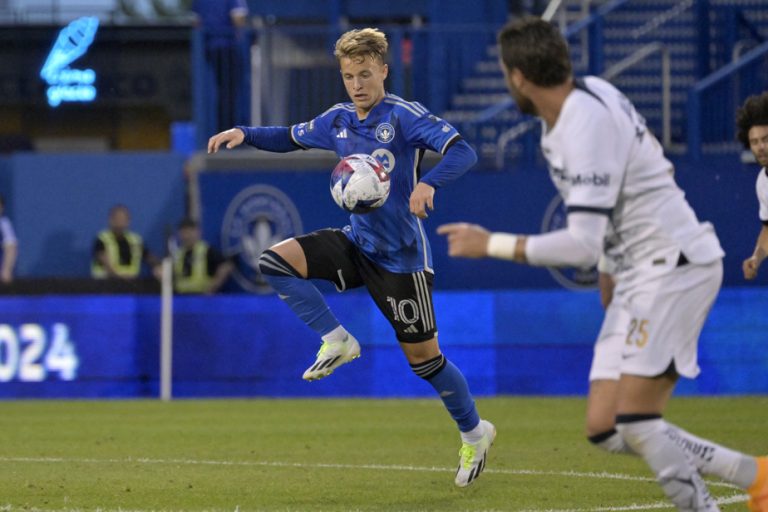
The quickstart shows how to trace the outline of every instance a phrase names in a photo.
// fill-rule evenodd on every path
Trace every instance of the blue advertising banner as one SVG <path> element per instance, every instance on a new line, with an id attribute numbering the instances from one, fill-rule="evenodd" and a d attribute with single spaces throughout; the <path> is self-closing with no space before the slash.
<path id="1" fill-rule="evenodd" d="M 389 326 L 366 293 L 355 291 L 327 296 L 329 304 L 342 322 L 362 343 L 362 357 L 319 382 L 306 383 L 300 376 L 313 359 L 320 340 L 276 296 L 240 295 L 205 297 L 176 297 L 174 304 L 173 392 L 175 397 L 273 396 L 433 397 L 433 388 L 412 374 Z M 158 396 L 160 303 L 157 297 L 72 296 L 66 297 L 0 298 L 0 398 L 149 397 Z M 594 342 L 603 315 L 596 295 L 558 290 L 525 291 L 439 292 L 434 297 L 441 349 L 464 372 L 475 395 L 515 394 L 584 395 Z M 677 391 L 682 394 L 731 394 L 768 393 L 768 346 L 763 342 L 768 328 L 768 292 L 761 289 L 723 289 L 700 339 L 700 377 L 694 381 L 682 380 Z"/>

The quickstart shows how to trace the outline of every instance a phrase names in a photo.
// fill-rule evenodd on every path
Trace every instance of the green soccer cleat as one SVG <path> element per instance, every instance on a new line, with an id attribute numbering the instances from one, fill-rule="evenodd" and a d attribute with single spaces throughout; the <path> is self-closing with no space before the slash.
<path id="1" fill-rule="evenodd" d="M 346 339 L 341 342 L 324 342 L 318 352 L 316 361 L 303 373 L 303 379 L 309 381 L 317 380 L 329 376 L 336 368 L 357 358 L 360 356 L 360 345 L 353 336 L 348 334 Z"/>
<path id="2" fill-rule="evenodd" d="M 485 468 L 488 452 L 496 437 L 496 430 L 493 424 L 483 419 L 480 423 L 484 430 L 483 436 L 478 443 L 470 443 L 464 442 L 459 452 L 460 460 L 455 479 L 455 484 L 460 487 L 466 487 L 476 480 Z"/>

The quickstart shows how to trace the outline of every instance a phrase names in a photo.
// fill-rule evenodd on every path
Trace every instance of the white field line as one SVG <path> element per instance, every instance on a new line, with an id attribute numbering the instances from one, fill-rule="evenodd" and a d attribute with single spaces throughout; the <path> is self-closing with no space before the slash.
<path id="1" fill-rule="evenodd" d="M 103 459 L 87 458 L 41 457 L 0 457 L 0 462 L 17 463 L 70 463 L 93 464 L 123 464 L 128 463 L 166 465 L 192 465 L 232 467 L 276 467 L 310 469 L 327 469 L 424 472 L 454 473 L 454 469 L 441 467 L 427 466 L 323 463 L 306 463 L 275 461 L 241 461 L 182 459 L 160 459 L 136 457 Z M 654 479 L 618 473 L 598 472 L 554 471 L 518 469 L 491 469 L 484 470 L 489 474 L 547 476 L 555 476 L 575 478 L 590 478 L 612 480 L 654 482 Z M 566 509 L 532 509 L 519 512 L 618 512 L 673 508 L 669 502 L 653 502 L 646 504 L 633 504 L 624 506 Z M 746 502 L 749 496 L 741 493 L 719 498 L 715 501 L 720 505 Z M 24 508 L 25 512 L 78 512 L 82 509 L 50 509 Z M 707 481 L 709 487 L 721 487 L 740 490 L 737 486 L 723 482 Z M 152 512 L 147 510 L 106 509 L 98 508 L 96 512 Z M 7 504 L 0 504 L 0 512 L 13 512 L 14 508 Z"/>
<path id="2" fill-rule="evenodd" d="M 309 463 L 274 461 L 242 461 L 183 459 L 160 459 L 137 457 L 132 457 L 116 459 L 74 458 L 54 457 L 0 457 L 0 462 L 41 463 L 52 463 L 119 464 L 128 463 L 170 465 L 194 465 L 256 467 L 277 467 L 313 469 L 352 469 L 382 471 L 441 472 L 456 472 L 453 468 L 429 466 L 363 464 L 321 463 Z M 619 473 L 599 472 L 588 472 L 490 468 L 483 471 L 487 474 L 523 475 L 542 476 L 561 476 L 566 477 L 608 479 L 631 481 L 656 482 L 653 478 L 628 475 Z M 709 486 L 739 489 L 738 487 L 729 483 L 712 481 L 706 483 Z"/>

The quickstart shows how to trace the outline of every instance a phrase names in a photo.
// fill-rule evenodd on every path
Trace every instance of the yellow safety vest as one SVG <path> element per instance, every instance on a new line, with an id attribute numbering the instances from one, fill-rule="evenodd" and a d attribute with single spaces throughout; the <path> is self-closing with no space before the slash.
<path id="1" fill-rule="evenodd" d="M 112 267 L 119 276 L 128 277 L 137 277 L 140 273 L 143 254 L 143 241 L 140 236 L 132 232 L 126 232 L 124 235 L 130 246 L 131 258 L 128 264 L 121 264 L 117 239 L 112 231 L 106 230 L 97 235 L 104 245 L 105 251 L 108 260 Z M 92 263 L 91 273 L 94 278 L 104 278 L 108 277 L 106 270 L 96 259 Z"/>
<path id="2" fill-rule="evenodd" d="M 211 283 L 211 279 L 208 272 L 207 257 L 209 248 L 208 244 L 202 241 L 198 241 L 192 249 L 182 249 L 178 250 L 174 262 L 175 288 L 178 293 L 203 293 L 207 291 Z M 189 275 L 184 275 L 184 262 L 186 255 L 191 250 L 191 266 Z"/>

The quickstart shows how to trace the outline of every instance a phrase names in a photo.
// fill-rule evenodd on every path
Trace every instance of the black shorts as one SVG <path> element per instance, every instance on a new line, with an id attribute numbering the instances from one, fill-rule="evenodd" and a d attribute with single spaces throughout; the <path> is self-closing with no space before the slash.
<path id="1" fill-rule="evenodd" d="M 321 279 L 333 282 L 340 292 L 365 285 L 376 304 L 395 330 L 398 341 L 405 343 L 418 343 L 432 339 L 437 333 L 432 298 L 433 274 L 423 271 L 412 273 L 393 273 L 381 267 L 369 259 L 338 229 L 323 229 L 295 238 L 303 250 L 307 261 L 308 279 Z"/>

